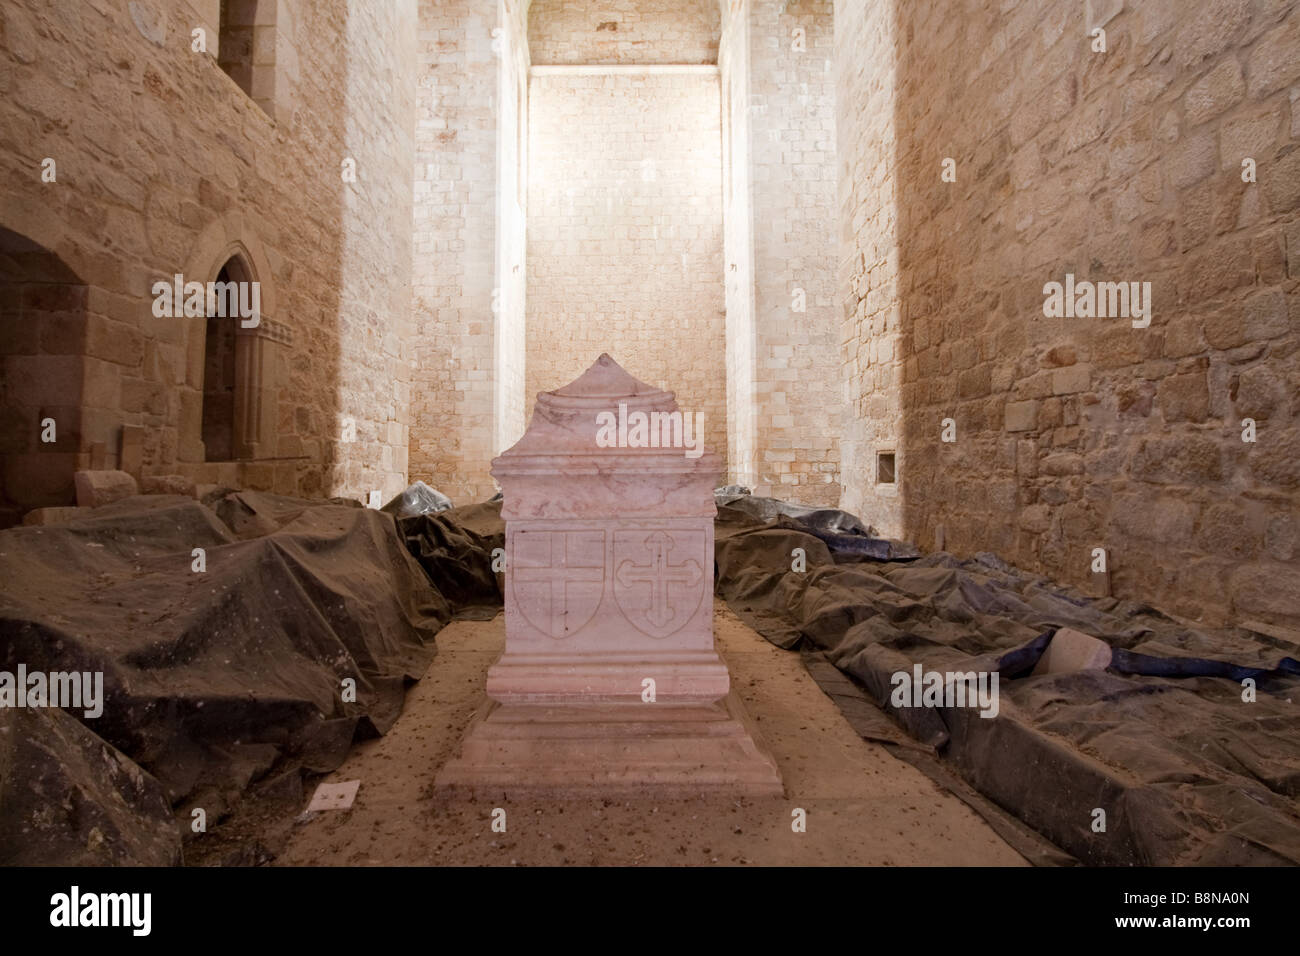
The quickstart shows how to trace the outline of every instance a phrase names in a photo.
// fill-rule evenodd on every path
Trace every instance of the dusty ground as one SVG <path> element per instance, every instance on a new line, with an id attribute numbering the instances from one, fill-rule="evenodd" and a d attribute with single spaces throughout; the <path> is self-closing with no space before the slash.
<path id="1" fill-rule="evenodd" d="M 630 864 L 907 865 L 1025 865 L 1025 861 L 962 802 L 877 745 L 860 740 L 805 671 L 796 655 L 770 645 L 719 603 L 715 607 L 716 637 L 736 687 L 778 762 L 789 795 L 783 799 L 754 799 L 513 801 L 506 804 L 506 833 L 491 830 L 493 804 L 437 797 L 430 787 L 436 771 L 456 750 L 469 719 L 484 700 L 485 672 L 504 647 L 504 616 L 489 622 L 455 622 L 438 634 L 439 653 L 426 677 L 410 690 L 402 717 L 384 738 L 359 744 L 329 781 L 362 781 L 352 810 L 297 817 L 275 862 L 284 865 Z M 792 832 L 792 809 L 807 811 L 807 832 Z"/>

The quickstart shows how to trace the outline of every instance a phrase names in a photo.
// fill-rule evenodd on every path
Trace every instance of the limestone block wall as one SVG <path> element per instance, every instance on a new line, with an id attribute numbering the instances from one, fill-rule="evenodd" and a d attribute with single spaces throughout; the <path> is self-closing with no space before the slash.
<path id="1" fill-rule="evenodd" d="M 0 224 L 55 254 L 87 287 L 87 313 L 109 322 L 116 333 L 85 337 L 83 413 L 77 447 L 105 446 L 110 467 L 116 464 L 124 424 L 143 428 L 142 470 L 148 474 L 187 471 L 200 480 L 229 481 L 291 493 L 364 495 L 372 489 L 395 491 L 405 483 L 404 423 L 411 357 L 405 346 L 409 300 L 415 7 L 411 0 L 380 4 L 263 0 L 242 6 L 274 41 L 271 98 L 257 103 L 220 68 L 217 43 L 195 53 L 192 31 L 202 25 L 216 41 L 219 5 L 155 0 L 98 0 L 61 4 L 17 0 L 4 6 L 0 80 Z M 262 382 L 274 432 L 253 462 L 195 461 L 192 450 L 201 419 L 202 321 L 153 317 L 151 285 L 222 249 L 257 248 L 262 281 L 273 298 L 278 358 Z M 42 182 L 43 160 L 55 160 L 56 180 Z M 341 177 L 344 159 L 355 161 L 356 182 Z M 354 423 L 356 441 L 343 441 L 343 421 Z"/>
<path id="2" fill-rule="evenodd" d="M 748 87 L 743 114 L 734 103 L 727 120 L 736 128 L 730 140 L 745 139 L 744 148 L 732 152 L 735 185 L 748 180 L 748 193 L 729 194 L 727 209 L 739 228 L 728 228 L 728 264 L 752 258 L 752 290 L 729 294 L 740 311 L 734 326 L 739 334 L 752 335 L 753 371 L 754 466 L 748 482 L 771 487 L 774 494 L 809 504 L 837 505 L 841 495 L 839 437 L 843 396 L 840 384 L 840 329 L 835 306 L 836 200 L 835 83 L 833 67 L 833 8 L 830 0 L 744 0 L 728 9 L 724 85 Z M 752 333 L 747 327 L 746 310 L 752 310 Z M 728 283 L 744 273 L 728 271 Z"/>
<path id="3" fill-rule="evenodd" d="M 529 16 L 528 47 L 534 64 L 712 64 L 717 62 L 719 33 L 719 0 L 532 0 Z"/>
<path id="4" fill-rule="evenodd" d="M 708 67 L 696 72 L 551 73 L 535 67 L 530 89 L 527 332 L 527 395 L 568 384 L 606 350 L 632 375 L 653 385 L 674 390 L 682 410 L 704 414 L 707 446 L 724 456 L 727 448 L 726 334 L 724 310 L 719 76 Z"/>
<path id="5" fill-rule="evenodd" d="M 460 503 L 487 499 L 496 488 L 488 472 L 492 457 L 522 435 L 525 400 L 523 392 L 523 326 L 525 283 L 523 133 L 515 117 L 526 116 L 527 51 L 524 36 L 524 8 L 515 0 L 421 0 L 419 24 L 420 48 L 414 246 L 415 379 L 409 477 L 426 481 Z"/>
<path id="6" fill-rule="evenodd" d="M 384 501 L 407 485 L 413 346 L 411 314 L 412 180 L 416 94 L 416 9 L 412 0 L 389 4 L 349 4 L 346 25 L 339 25 L 348 55 L 348 77 L 343 90 L 343 136 L 339 144 L 357 163 L 356 182 L 345 184 L 341 228 L 345 256 L 337 321 L 340 339 L 338 390 L 343 414 L 356 420 L 356 444 L 343 446 L 335 482 L 338 487 L 380 491 Z M 316 97 L 328 95 L 324 86 L 313 91 Z"/>
<path id="7" fill-rule="evenodd" d="M 501 105 L 498 117 L 499 147 L 497 225 L 499 237 L 496 268 L 498 290 L 493 310 L 496 316 L 495 411 L 496 429 L 494 455 L 506 450 L 522 436 L 527 418 L 531 414 L 532 400 L 525 389 L 527 265 L 527 187 L 528 101 L 530 60 L 527 42 L 527 13 L 525 0 L 509 0 L 501 14 L 505 25 L 499 46 Z"/>
<path id="8" fill-rule="evenodd" d="M 844 412 L 840 446 L 843 472 L 841 507 L 860 515 L 887 535 L 901 536 L 906 532 L 899 483 L 877 481 L 881 456 L 893 453 L 900 474 L 910 474 L 909 451 L 902 443 L 900 394 L 901 356 L 896 347 L 901 321 L 897 255 L 899 225 L 896 216 L 898 182 L 895 173 L 894 59 L 895 44 L 892 0 L 876 0 L 859 4 L 836 4 L 834 28 L 837 128 L 837 196 L 839 203 L 839 234 L 837 269 L 842 370 Z"/>
<path id="9" fill-rule="evenodd" d="M 756 461 L 755 348 L 754 225 L 752 202 L 750 107 L 750 25 L 747 0 L 728 0 L 723 8 L 723 25 L 719 48 L 719 65 L 722 96 L 724 272 L 726 319 L 726 353 L 729 483 L 739 483 L 754 489 L 758 484 Z"/>
<path id="10" fill-rule="evenodd" d="M 987 549 L 1059 579 L 1150 601 L 1188 618 L 1298 621 L 1300 605 L 1300 328 L 1300 148 L 1300 4 L 1243 0 L 1062 3 L 1035 0 L 994 12 L 972 3 L 955 13 L 935 5 L 871 2 L 836 10 L 842 197 L 841 295 L 849 353 L 846 360 L 859 460 L 882 444 L 898 443 L 902 533 L 964 554 Z M 1129 317 L 1045 317 L 1044 286 L 1070 275 L 1078 281 L 1151 283 L 1150 327 L 1134 328 Z M 861 466 L 846 472 L 848 505 L 869 505 L 877 496 Z M 1106 551 L 1110 578 L 1092 573 L 1095 547 Z M 941 180 L 944 158 L 954 159 L 955 183 Z M 1106 51 L 1094 51 L 1094 27 L 1105 30 Z M 1241 440 L 1247 417 L 1255 422 L 1256 442 Z M 956 440 L 943 443 L 943 419 L 952 419 Z"/>

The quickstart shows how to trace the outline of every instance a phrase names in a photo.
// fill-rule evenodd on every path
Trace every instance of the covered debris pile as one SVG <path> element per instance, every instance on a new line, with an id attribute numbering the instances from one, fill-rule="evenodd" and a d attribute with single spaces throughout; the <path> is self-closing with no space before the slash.
<path id="1" fill-rule="evenodd" d="M 458 616 L 470 619 L 489 619 L 501 611 L 504 602 L 501 587 L 505 540 L 504 526 L 500 499 L 445 511 L 398 518 L 398 529 L 407 547 L 442 592 L 456 595 Z"/>
<path id="2" fill-rule="evenodd" d="M 965 561 L 940 552 L 916 560 L 842 563 L 819 537 L 780 518 L 765 521 L 724 505 L 716 524 L 717 590 L 739 615 L 775 644 L 819 651 L 902 724 L 912 737 L 935 748 L 981 792 L 1085 863 L 1122 865 L 1300 863 L 1300 666 L 1284 643 L 1242 630 L 1202 631 L 1181 624 L 1144 605 L 1112 598 L 1091 599 L 1014 568 L 987 554 Z M 997 713 L 970 706 L 915 706 L 915 697 L 894 694 L 919 667 L 921 673 L 998 675 Z M 1058 628 L 1074 628 L 1110 644 L 1110 667 L 1034 673 Z M 806 572 L 792 571 L 791 553 L 798 547 L 806 553 Z"/>
<path id="3" fill-rule="evenodd" d="M 340 764 L 355 736 L 384 732 L 400 713 L 406 684 L 422 676 L 435 652 L 434 636 L 458 608 L 453 590 L 439 591 L 402 544 L 390 516 L 349 503 L 309 502 L 246 491 L 209 498 L 212 508 L 182 496 L 133 496 L 66 524 L 0 532 L 0 671 L 103 672 L 103 714 L 88 719 L 78 710 L 0 708 L 0 864 L 176 863 L 193 808 L 203 810 L 208 826 L 215 825 L 250 785 L 298 784 L 301 772 L 327 772 Z M 427 567 L 441 578 L 436 557 L 427 556 Z"/>

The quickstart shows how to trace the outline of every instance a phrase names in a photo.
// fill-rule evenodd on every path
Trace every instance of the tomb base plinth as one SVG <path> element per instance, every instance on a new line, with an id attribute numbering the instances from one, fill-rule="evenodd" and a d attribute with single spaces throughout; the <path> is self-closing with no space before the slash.
<path id="1" fill-rule="evenodd" d="M 506 796 L 579 797 L 609 794 L 685 797 L 714 793 L 758 797 L 784 794 L 777 768 L 735 692 L 712 704 L 680 704 L 616 702 L 561 705 L 489 702 L 470 725 L 458 757 L 451 759 L 436 776 L 435 787 L 484 799 Z"/>

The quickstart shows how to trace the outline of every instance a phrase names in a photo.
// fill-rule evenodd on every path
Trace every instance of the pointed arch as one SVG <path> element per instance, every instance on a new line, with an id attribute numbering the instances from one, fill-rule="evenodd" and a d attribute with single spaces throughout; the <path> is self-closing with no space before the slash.
<path id="1" fill-rule="evenodd" d="M 213 221 L 199 236 L 182 272 L 184 282 L 208 283 L 222 281 L 256 284 L 260 306 L 255 321 L 203 316 L 186 319 L 187 375 L 183 397 L 179 453 L 182 461 L 244 460 L 273 457 L 275 453 L 276 369 L 278 353 L 265 344 L 277 310 L 276 288 L 265 247 L 238 210 Z M 228 368 L 220 355 L 213 355 L 211 349 L 230 349 Z M 229 390 L 229 409 L 213 408 Z M 214 383 L 213 374 L 229 375 L 229 382 Z"/>

